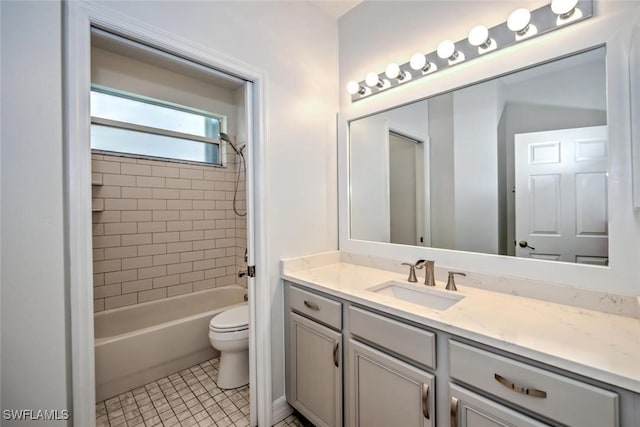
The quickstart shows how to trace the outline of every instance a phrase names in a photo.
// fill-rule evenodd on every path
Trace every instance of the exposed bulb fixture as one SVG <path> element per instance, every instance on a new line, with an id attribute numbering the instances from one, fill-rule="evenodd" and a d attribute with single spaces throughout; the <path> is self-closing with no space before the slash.
<path id="1" fill-rule="evenodd" d="M 531 25 L 531 14 L 529 10 L 525 8 L 519 8 L 512 12 L 509 17 L 507 23 L 508 28 L 516 34 L 516 39 L 519 40 L 523 38 L 528 37 L 537 33 L 537 28 L 533 25 Z"/>
<path id="2" fill-rule="evenodd" d="M 366 89 L 362 86 L 356 81 L 349 81 L 347 85 L 347 90 L 350 95 L 353 95 L 358 94 L 363 95 L 366 93 Z"/>
<path id="3" fill-rule="evenodd" d="M 471 45 L 477 47 L 480 54 L 485 53 L 496 48 L 496 44 L 494 40 L 491 39 L 489 35 L 489 31 L 487 27 L 482 25 L 479 25 L 473 28 L 472 28 L 468 36 L 468 40 Z"/>
<path id="4" fill-rule="evenodd" d="M 395 63 L 390 63 L 386 68 L 385 73 L 386 77 L 390 79 L 397 79 L 398 81 L 402 81 L 406 79 L 407 77 L 407 73 L 401 70 L 399 66 Z"/>
<path id="5" fill-rule="evenodd" d="M 375 72 L 371 72 L 366 75 L 365 79 L 365 83 L 370 87 L 375 87 L 382 88 L 384 87 L 384 83 Z"/>
<path id="6" fill-rule="evenodd" d="M 556 20 L 557 25 L 562 25 L 576 20 L 582 18 L 582 12 L 576 7 L 580 0 L 552 0 L 551 7 L 552 12 L 558 16 L 557 21 Z"/>
<path id="7" fill-rule="evenodd" d="M 446 40 L 441 42 L 437 49 L 437 55 L 442 59 L 448 59 L 450 65 L 451 64 L 463 60 L 464 60 L 464 55 L 460 52 L 455 49 L 455 45 L 451 40 Z"/>
<path id="8" fill-rule="evenodd" d="M 425 53 L 419 52 L 412 55 L 407 63 L 389 63 L 382 73 L 369 72 L 362 81 L 349 81 L 346 87 L 353 103 L 400 85 L 405 85 L 410 81 L 418 79 L 463 62 L 486 56 L 490 52 L 510 47 L 524 40 L 552 31 L 593 16 L 595 0 L 546 0 L 545 4 L 533 10 L 526 8 L 518 8 L 511 13 L 506 21 L 489 28 L 483 25 L 477 25 L 470 30 L 466 39 L 454 41 L 446 39 L 440 43 L 435 51 Z"/>
<path id="9" fill-rule="evenodd" d="M 578 3 L 578 0 L 553 0 L 551 4 L 551 8 L 554 14 L 566 19 L 572 14 L 573 14 Z"/>
<path id="10" fill-rule="evenodd" d="M 409 64 L 412 69 L 417 71 L 419 70 L 425 73 L 432 71 L 435 71 L 436 67 L 435 64 L 428 62 L 425 55 L 421 53 L 415 53 L 411 58 Z"/>

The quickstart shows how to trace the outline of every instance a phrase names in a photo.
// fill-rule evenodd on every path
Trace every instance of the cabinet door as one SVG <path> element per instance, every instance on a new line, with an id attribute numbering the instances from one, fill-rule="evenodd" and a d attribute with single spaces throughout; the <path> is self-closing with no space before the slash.
<path id="1" fill-rule="evenodd" d="M 350 421 L 351 426 L 376 427 L 400 426 L 407 427 L 429 427 L 435 425 L 435 381 L 434 376 L 363 344 L 349 340 L 350 385 L 349 389 Z"/>
<path id="2" fill-rule="evenodd" d="M 291 394 L 288 399 L 290 404 L 311 421 L 317 427 L 333 427 L 342 425 L 342 363 L 341 334 L 319 324 L 294 313 L 290 313 L 290 338 L 288 372 L 289 387 Z"/>
<path id="3" fill-rule="evenodd" d="M 508 408 L 500 404 L 480 396 L 465 389 L 454 385 L 450 385 L 451 401 L 450 423 L 451 427 L 542 427 L 547 425 L 539 422 L 529 417 Z"/>

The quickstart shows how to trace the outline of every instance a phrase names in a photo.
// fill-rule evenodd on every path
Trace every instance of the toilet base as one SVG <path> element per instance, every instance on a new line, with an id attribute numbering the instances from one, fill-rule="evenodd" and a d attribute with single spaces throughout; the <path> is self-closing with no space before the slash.
<path id="1" fill-rule="evenodd" d="M 244 351 L 235 352 L 223 351 L 221 352 L 218 376 L 216 383 L 219 388 L 224 390 L 237 388 L 249 384 L 249 357 L 248 350 Z"/>

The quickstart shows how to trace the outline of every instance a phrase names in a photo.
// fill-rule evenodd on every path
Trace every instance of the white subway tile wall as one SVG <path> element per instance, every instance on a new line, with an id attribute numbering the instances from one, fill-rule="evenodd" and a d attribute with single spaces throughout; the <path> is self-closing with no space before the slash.
<path id="1" fill-rule="evenodd" d="M 237 169 L 240 165 L 236 156 L 230 153 L 225 168 L 167 161 L 136 158 L 94 153 L 92 157 L 94 306 L 96 312 L 236 283 L 246 287 L 246 277 L 237 278 L 238 271 L 246 269 L 244 256 L 247 245 L 246 217 L 240 217 L 232 210 Z M 239 212 L 246 212 L 246 183 L 242 174 L 237 197 Z"/>

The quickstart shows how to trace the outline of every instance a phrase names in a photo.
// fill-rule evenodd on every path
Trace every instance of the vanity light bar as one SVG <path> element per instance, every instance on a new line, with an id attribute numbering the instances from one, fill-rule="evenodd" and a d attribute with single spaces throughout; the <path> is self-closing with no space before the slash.
<path id="1" fill-rule="evenodd" d="M 347 86 L 352 102 L 360 100 L 439 71 L 490 53 L 586 19 L 593 16 L 593 0 L 553 0 L 550 4 L 531 11 L 523 8 L 514 10 L 509 17 L 508 21 L 490 28 L 479 25 L 470 30 L 469 37 L 454 43 L 448 39 L 440 43 L 437 50 L 426 54 L 416 53 L 409 62 L 399 65 L 393 63 L 388 65 L 384 73 L 377 74 L 374 72 L 368 73 L 364 81 L 350 81 Z"/>

